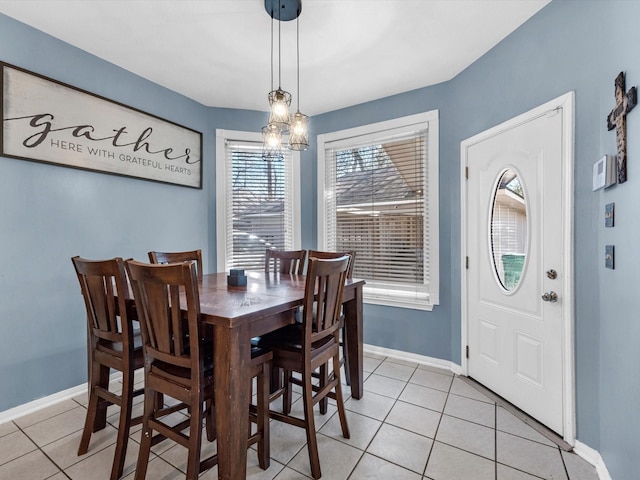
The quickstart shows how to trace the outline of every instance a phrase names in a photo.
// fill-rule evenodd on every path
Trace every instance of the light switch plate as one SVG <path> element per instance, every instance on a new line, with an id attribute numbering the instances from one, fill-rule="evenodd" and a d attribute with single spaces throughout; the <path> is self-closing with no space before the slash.
<path id="1" fill-rule="evenodd" d="M 610 203 L 606 205 L 605 206 L 605 227 L 613 227 L 614 225 L 614 209 L 615 203 Z"/>
<path id="2" fill-rule="evenodd" d="M 605 267 L 610 269 L 614 269 L 614 252 L 615 248 L 614 245 L 606 245 L 605 248 Z"/>

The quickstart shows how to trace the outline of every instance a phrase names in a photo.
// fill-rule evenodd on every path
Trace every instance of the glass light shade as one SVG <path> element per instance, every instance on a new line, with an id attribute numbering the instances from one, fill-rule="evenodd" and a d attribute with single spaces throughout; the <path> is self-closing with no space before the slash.
<path id="1" fill-rule="evenodd" d="M 263 140 L 263 151 L 262 156 L 266 159 L 278 158 L 281 154 L 282 140 L 282 132 L 278 125 L 271 123 L 262 128 Z"/>
<path id="2" fill-rule="evenodd" d="M 302 151 L 308 149 L 308 116 L 297 111 L 293 116 L 290 128 L 290 135 L 288 148 L 292 150 Z"/>
<path id="3" fill-rule="evenodd" d="M 277 124 L 282 130 L 288 127 L 290 123 L 290 118 L 289 107 L 291 103 L 291 94 L 278 88 L 278 89 L 270 92 L 268 97 L 271 110 L 270 111 L 269 124 Z"/>

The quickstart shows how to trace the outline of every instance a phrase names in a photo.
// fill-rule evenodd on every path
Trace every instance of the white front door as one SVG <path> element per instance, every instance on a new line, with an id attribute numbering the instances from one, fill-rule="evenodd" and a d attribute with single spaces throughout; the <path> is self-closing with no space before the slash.
<path id="1" fill-rule="evenodd" d="M 467 168 L 463 199 L 463 246 L 465 250 L 463 284 L 466 295 L 463 299 L 463 315 L 466 319 L 466 370 L 468 375 L 506 399 L 559 434 L 564 435 L 572 407 L 566 408 L 568 392 L 572 392 L 572 362 L 567 349 L 572 350 L 572 324 L 571 259 L 571 198 L 570 194 L 572 162 L 567 153 L 567 129 L 573 128 L 567 105 L 553 102 L 463 142 L 462 147 L 463 167 Z"/>

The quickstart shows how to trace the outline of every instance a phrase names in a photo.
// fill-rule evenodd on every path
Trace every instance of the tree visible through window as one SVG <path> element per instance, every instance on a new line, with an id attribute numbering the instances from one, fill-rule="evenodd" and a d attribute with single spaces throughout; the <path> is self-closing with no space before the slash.
<path id="1" fill-rule="evenodd" d="M 236 150 L 231 152 L 232 164 L 232 204 L 233 226 L 233 247 L 231 267 L 253 270 L 260 270 L 264 268 L 264 253 L 266 248 L 285 249 L 285 227 L 284 220 L 285 212 L 284 157 L 265 160 L 260 152 Z"/>
<path id="2" fill-rule="evenodd" d="M 264 270 L 264 251 L 268 248 L 285 249 L 293 249 L 300 234 L 296 230 L 299 202 L 295 188 L 294 158 L 298 161 L 297 153 L 285 151 L 278 157 L 266 160 L 262 156 L 262 144 L 248 140 L 254 138 L 250 133 L 218 131 L 217 139 L 220 144 L 218 150 L 223 159 L 222 165 L 217 165 L 217 188 L 219 194 L 217 210 L 219 269 L 241 268 L 248 270 Z M 233 140 L 222 135 L 231 132 L 234 136 Z"/>
<path id="3" fill-rule="evenodd" d="M 337 251 L 356 250 L 358 260 L 355 266 L 355 274 L 362 278 L 404 282 L 409 276 L 412 282 L 423 283 L 424 277 L 423 245 L 424 241 L 423 223 L 424 211 L 424 200 L 422 186 L 424 141 L 419 137 L 412 140 L 336 151 L 336 204 L 337 210 L 335 247 Z"/>

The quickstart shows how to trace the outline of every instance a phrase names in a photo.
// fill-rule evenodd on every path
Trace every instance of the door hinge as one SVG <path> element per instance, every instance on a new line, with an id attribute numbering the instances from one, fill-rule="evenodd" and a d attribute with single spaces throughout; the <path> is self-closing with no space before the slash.
<path id="1" fill-rule="evenodd" d="M 468 256 L 464 257 L 466 258 L 465 263 L 465 268 L 468 269 L 469 269 L 469 258 Z"/>
<path id="2" fill-rule="evenodd" d="M 468 360 L 469 356 L 469 347 L 467 344 L 466 349 L 466 357 Z"/>
<path id="3" fill-rule="evenodd" d="M 546 113 L 546 117 L 549 118 L 557 115 L 557 114 L 562 112 L 562 107 L 560 106 L 557 107 L 551 110 Z"/>

